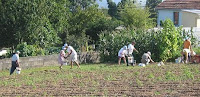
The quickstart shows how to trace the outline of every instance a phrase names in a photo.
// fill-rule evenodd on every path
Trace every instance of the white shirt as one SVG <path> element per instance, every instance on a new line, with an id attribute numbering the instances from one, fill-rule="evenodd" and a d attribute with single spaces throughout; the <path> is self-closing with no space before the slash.
<path id="1" fill-rule="evenodd" d="M 17 61 L 18 60 L 19 62 L 19 54 L 14 54 L 11 59 L 13 61 Z"/>
<path id="2" fill-rule="evenodd" d="M 71 55 L 77 55 L 77 53 L 72 46 L 68 46 L 67 51 L 69 53 L 72 51 Z"/>
<path id="3" fill-rule="evenodd" d="M 129 44 L 128 47 L 128 54 L 132 54 L 134 49 L 136 48 L 131 44 Z"/>
<path id="4" fill-rule="evenodd" d="M 123 48 L 121 48 L 118 53 L 118 56 L 123 57 L 125 57 L 126 53 L 127 55 L 127 50 L 126 50 Z"/>

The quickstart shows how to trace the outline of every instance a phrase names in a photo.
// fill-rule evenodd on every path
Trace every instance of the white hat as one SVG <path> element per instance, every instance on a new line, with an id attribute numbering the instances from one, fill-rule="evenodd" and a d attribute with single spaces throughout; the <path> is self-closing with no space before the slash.
<path id="1" fill-rule="evenodd" d="M 20 52 L 21 51 L 17 51 L 15 52 L 19 54 Z"/>
<path id="2" fill-rule="evenodd" d="M 126 50 L 127 48 L 127 46 L 125 46 L 122 48 Z"/>
<path id="3" fill-rule="evenodd" d="M 65 50 L 66 49 L 65 46 L 62 46 L 62 50 Z"/>
<path id="4" fill-rule="evenodd" d="M 67 42 L 66 44 L 65 42 L 64 47 L 68 46 Z"/>
<path id="5" fill-rule="evenodd" d="M 150 51 L 146 52 L 150 55 L 151 55 L 151 52 Z"/>
<path id="6" fill-rule="evenodd" d="M 188 40 L 189 38 L 190 37 L 185 37 L 185 40 Z"/>

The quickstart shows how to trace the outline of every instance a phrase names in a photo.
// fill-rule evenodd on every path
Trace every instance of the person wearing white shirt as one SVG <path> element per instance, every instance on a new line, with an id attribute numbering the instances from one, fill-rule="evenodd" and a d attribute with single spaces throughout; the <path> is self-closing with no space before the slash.
<path id="1" fill-rule="evenodd" d="M 78 62 L 77 56 L 77 52 L 75 51 L 73 47 L 66 44 L 64 45 L 67 49 L 67 53 L 68 52 L 66 56 L 70 56 L 70 58 L 71 70 L 73 67 L 73 63 L 77 64 L 77 65 L 80 69 L 80 66 Z"/>
<path id="2" fill-rule="evenodd" d="M 138 54 L 138 51 L 139 50 L 135 49 L 134 45 L 136 44 L 134 41 L 130 44 L 129 44 L 127 49 L 128 57 L 133 57 L 133 51 L 136 51 Z M 128 66 L 129 66 L 128 62 L 127 65 Z M 128 58 L 127 57 L 127 59 L 128 59 Z"/>
<path id="3" fill-rule="evenodd" d="M 12 56 L 11 61 L 12 61 L 12 65 L 10 71 L 10 75 L 15 71 L 16 67 L 17 67 L 21 66 L 19 64 L 19 56 L 20 52 L 19 51 L 15 51 L 17 52 Z"/>
<path id="4" fill-rule="evenodd" d="M 119 50 L 118 55 L 118 63 L 120 66 L 121 60 L 122 59 L 123 59 L 125 64 L 126 64 L 126 60 L 125 56 L 127 55 L 127 46 L 124 46 Z"/>

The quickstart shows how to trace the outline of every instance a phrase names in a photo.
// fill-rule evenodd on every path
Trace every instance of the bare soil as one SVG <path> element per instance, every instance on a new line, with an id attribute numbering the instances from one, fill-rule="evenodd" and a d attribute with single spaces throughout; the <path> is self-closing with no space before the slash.
<path id="1" fill-rule="evenodd" d="M 147 73 L 140 73 L 145 71 L 143 70 L 148 70 L 152 73 L 154 69 L 142 68 L 138 68 L 140 69 L 136 69 L 139 74 L 136 73 L 135 69 L 116 70 L 104 71 L 98 70 L 98 72 L 94 70 L 93 71 L 77 70 L 71 70 L 67 69 L 62 72 L 56 69 L 54 70 L 50 70 L 36 71 L 42 75 L 47 74 L 52 75 L 51 80 L 45 80 L 41 82 L 37 82 L 33 85 L 22 84 L 18 85 L 5 85 L 7 86 L 2 85 L 0 88 L 0 96 L 27 96 L 29 97 L 34 96 L 133 96 L 154 97 L 158 97 L 162 96 L 169 97 L 179 97 L 200 96 L 200 82 L 197 80 L 189 80 L 191 79 L 183 80 L 174 80 L 176 81 L 170 80 L 166 81 L 161 79 L 160 81 L 156 80 L 159 76 L 163 76 L 164 73 L 154 73 L 154 78 L 149 78 Z M 17 75 L 10 77 L 11 76 L 0 77 L 4 81 L 11 81 L 16 82 L 15 79 L 18 81 L 22 81 L 22 76 L 26 76 L 35 77 L 34 73 L 28 73 L 30 74 L 20 75 L 19 79 Z M 61 76 L 60 78 L 56 77 L 61 73 L 63 74 L 63 79 Z M 161 68 L 162 72 L 166 71 L 166 68 Z M 199 78 L 200 75 L 195 75 L 195 79 Z M 74 74 L 71 78 L 66 75 Z M 80 74 L 76 76 L 75 74 Z"/>

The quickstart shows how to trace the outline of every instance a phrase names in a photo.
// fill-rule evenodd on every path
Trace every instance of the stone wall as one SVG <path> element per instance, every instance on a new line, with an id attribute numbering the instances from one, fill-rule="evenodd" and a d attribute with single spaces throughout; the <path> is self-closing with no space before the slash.
<path id="1" fill-rule="evenodd" d="M 25 68 L 37 67 L 48 66 L 59 66 L 58 59 L 58 54 L 54 54 L 56 55 L 39 56 L 25 57 L 20 57 L 20 67 L 24 69 Z M 100 58 L 99 53 L 95 52 L 81 52 L 83 53 L 78 53 L 78 59 L 79 63 L 85 64 L 86 63 L 98 63 L 100 62 Z M 5 59 L 0 59 L 0 70 L 9 69 L 10 69 L 11 65 L 11 58 L 7 58 Z"/>

